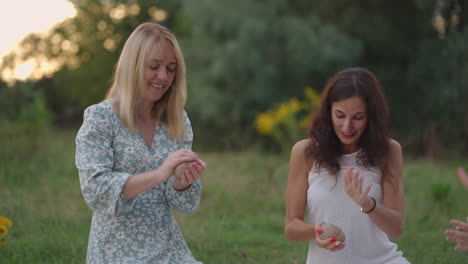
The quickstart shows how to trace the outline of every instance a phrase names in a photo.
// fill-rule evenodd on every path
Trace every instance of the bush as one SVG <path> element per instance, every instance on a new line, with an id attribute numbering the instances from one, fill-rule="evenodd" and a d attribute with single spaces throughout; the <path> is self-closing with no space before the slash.
<path id="1" fill-rule="evenodd" d="M 306 97 L 304 101 L 299 101 L 295 96 L 289 100 L 278 104 L 273 108 L 259 114 L 256 119 L 255 122 L 257 132 L 261 135 L 269 137 L 274 145 L 283 153 L 288 153 L 294 143 L 303 138 L 306 137 L 306 129 L 311 119 L 313 113 L 316 109 L 319 103 L 320 97 L 316 91 L 309 87 L 305 87 L 304 92 Z"/>
<path id="2" fill-rule="evenodd" d="M 0 107 L 2 110 L 0 113 L 0 144 L 8 149 L 17 151 L 20 150 L 34 150 L 40 141 L 50 128 L 53 116 L 47 105 L 45 98 L 42 93 L 33 82 L 26 82 L 24 83 L 18 83 L 12 87 L 8 87 L 5 85 L 0 85 Z"/>

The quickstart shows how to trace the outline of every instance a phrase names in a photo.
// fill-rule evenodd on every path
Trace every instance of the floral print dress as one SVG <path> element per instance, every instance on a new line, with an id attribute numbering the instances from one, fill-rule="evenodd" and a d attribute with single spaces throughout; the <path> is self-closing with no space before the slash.
<path id="1" fill-rule="evenodd" d="M 165 124 L 159 122 L 156 128 L 151 150 L 146 145 L 142 137 L 137 133 L 132 133 L 125 127 L 111 107 L 111 100 L 107 100 L 89 107 L 84 111 L 84 120 L 76 138 L 76 165 L 79 172 L 81 191 L 86 202 L 93 212 L 87 252 L 87 263 L 166 263 L 170 264 L 187 263 L 201 263 L 194 259 L 171 212 L 171 208 L 186 213 L 193 213 L 198 206 L 201 198 L 201 184 L 199 179 L 186 190 L 178 192 L 172 187 L 173 176 L 165 183 L 160 184 L 132 199 L 123 198 L 122 190 L 128 179 L 132 175 L 153 170 L 160 166 L 169 154 L 183 148 L 191 149 L 193 137 L 190 121 L 184 111 L 185 133 L 181 139 L 175 141 L 169 137 L 168 128 Z"/>

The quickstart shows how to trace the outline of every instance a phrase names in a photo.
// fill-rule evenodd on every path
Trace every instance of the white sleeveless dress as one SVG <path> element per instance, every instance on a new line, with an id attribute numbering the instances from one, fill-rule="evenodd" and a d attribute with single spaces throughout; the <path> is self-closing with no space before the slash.
<path id="1" fill-rule="evenodd" d="M 322 221 L 336 225 L 342 229 L 346 236 L 345 247 L 341 250 L 334 252 L 321 248 L 312 240 L 310 244 L 307 259 L 307 264 L 410 264 L 402 255 L 402 251 L 397 251 L 397 245 L 391 242 L 386 234 L 372 222 L 369 216 L 361 212 L 359 207 L 347 194 L 344 190 L 343 179 L 343 174 L 346 169 L 352 167 L 354 171 L 358 170 L 361 176 L 364 176 L 364 182 L 363 186 L 367 186 L 372 183 L 372 187 L 369 193 L 370 196 L 376 199 L 377 203 L 382 203 L 382 189 L 381 182 L 382 174 L 380 170 L 376 168 L 369 170 L 357 166 L 356 161 L 356 157 L 359 151 L 351 154 L 343 155 L 339 161 L 341 170 L 337 173 L 337 178 L 329 173 L 327 169 L 322 169 L 318 170 L 315 165 L 311 170 L 308 176 L 307 204 L 308 222 L 312 224 L 318 223 Z"/>

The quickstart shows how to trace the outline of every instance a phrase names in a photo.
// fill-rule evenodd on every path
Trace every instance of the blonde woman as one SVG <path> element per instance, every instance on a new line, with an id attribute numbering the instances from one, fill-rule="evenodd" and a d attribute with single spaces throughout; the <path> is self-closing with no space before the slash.
<path id="1" fill-rule="evenodd" d="M 137 27 L 125 43 L 114 73 L 114 79 L 105 101 L 87 108 L 84 113 L 84 120 L 76 138 L 76 165 L 79 172 L 81 189 L 84 199 L 93 212 L 87 255 L 87 263 L 202 263 L 195 260 L 187 246 L 171 211 L 172 208 L 185 213 L 193 213 L 198 206 L 201 198 L 201 185 L 199 179 L 206 166 L 191 149 L 193 136 L 190 122 L 184 108 L 187 96 L 184 59 L 175 36 L 169 29 L 155 23 L 144 23 Z M 185 162 L 189 165 L 181 175 L 173 176 L 176 166 Z"/>

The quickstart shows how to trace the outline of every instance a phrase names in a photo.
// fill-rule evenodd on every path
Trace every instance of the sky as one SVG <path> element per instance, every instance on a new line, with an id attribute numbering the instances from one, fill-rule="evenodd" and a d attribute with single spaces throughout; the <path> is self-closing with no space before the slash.
<path id="1" fill-rule="evenodd" d="M 46 31 L 55 24 L 67 18 L 75 15 L 75 10 L 70 2 L 66 0 L 1 0 L 2 4 L 0 10 L 0 58 L 13 49 L 18 42 L 29 33 Z M 16 73 L 18 77 L 25 77 L 28 73 L 28 64 L 18 68 Z"/>

